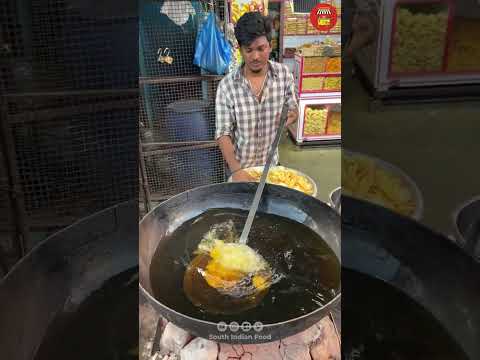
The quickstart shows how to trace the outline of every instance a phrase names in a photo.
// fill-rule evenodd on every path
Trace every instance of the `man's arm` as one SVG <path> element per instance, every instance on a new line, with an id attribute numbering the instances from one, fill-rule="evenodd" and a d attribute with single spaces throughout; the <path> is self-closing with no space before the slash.
<path id="1" fill-rule="evenodd" d="M 235 155 L 232 140 L 232 133 L 234 125 L 234 112 L 233 103 L 228 94 L 227 88 L 224 81 L 221 81 L 218 87 L 216 97 L 216 105 L 215 109 L 216 113 L 216 130 L 215 137 L 224 158 L 232 172 L 237 170 L 240 168 L 240 164 Z"/>
<path id="2" fill-rule="evenodd" d="M 232 180 L 236 182 L 252 182 L 256 180 L 246 171 L 242 170 L 240 162 L 236 158 L 235 156 L 233 144 L 230 136 L 224 135 L 217 139 L 217 143 L 218 143 L 224 158 L 227 163 L 232 174 Z"/>
<path id="3" fill-rule="evenodd" d="M 224 135 L 216 139 L 222 153 L 223 157 L 227 163 L 230 170 L 232 172 L 238 171 L 241 167 L 240 162 L 235 158 L 234 148 L 231 137 L 228 135 Z"/>
<path id="4" fill-rule="evenodd" d="M 293 75 L 288 69 L 287 72 L 287 79 L 285 95 L 289 110 L 288 113 L 288 117 L 286 125 L 287 126 L 294 123 L 298 118 L 298 105 L 296 97 L 295 86 Z"/>
<path id="5" fill-rule="evenodd" d="M 223 157 L 232 173 L 232 177 L 234 181 L 255 181 L 246 171 L 241 170 L 241 164 L 236 158 L 232 138 L 232 133 L 235 119 L 234 114 L 233 103 L 228 94 L 229 94 L 222 80 L 218 87 L 216 98 L 216 132 L 215 137 L 221 151 Z"/>

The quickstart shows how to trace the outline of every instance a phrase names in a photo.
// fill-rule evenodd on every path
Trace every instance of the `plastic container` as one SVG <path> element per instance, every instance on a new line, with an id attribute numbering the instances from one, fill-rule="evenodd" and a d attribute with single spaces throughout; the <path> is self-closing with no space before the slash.
<path id="1" fill-rule="evenodd" d="M 208 102 L 200 100 L 182 100 L 171 103 L 167 107 L 166 123 L 167 137 L 168 141 L 173 142 L 202 141 L 213 140 L 210 134 L 206 112 Z"/>

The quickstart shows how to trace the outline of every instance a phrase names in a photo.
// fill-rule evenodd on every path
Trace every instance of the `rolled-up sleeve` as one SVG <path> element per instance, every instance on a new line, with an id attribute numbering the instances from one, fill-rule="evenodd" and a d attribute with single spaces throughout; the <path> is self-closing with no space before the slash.
<path id="1" fill-rule="evenodd" d="M 289 110 L 298 110 L 298 104 L 296 96 L 295 85 L 293 74 L 288 70 L 286 70 L 285 95 L 285 99 L 288 105 Z"/>
<path id="2" fill-rule="evenodd" d="M 234 113 L 233 104 L 226 85 L 225 78 L 219 84 L 217 89 L 215 110 L 216 116 L 216 125 L 215 138 L 216 140 L 222 136 L 228 135 L 231 136 L 232 134 L 234 122 Z"/>

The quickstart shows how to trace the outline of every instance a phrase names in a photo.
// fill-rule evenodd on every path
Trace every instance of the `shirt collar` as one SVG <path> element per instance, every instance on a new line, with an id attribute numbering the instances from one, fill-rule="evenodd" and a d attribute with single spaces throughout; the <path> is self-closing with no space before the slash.
<path id="1" fill-rule="evenodd" d="M 234 73 L 233 76 L 234 80 L 239 80 L 242 74 L 242 72 L 243 64 L 236 68 Z M 268 62 L 269 66 L 269 71 L 274 77 L 278 77 L 278 70 L 273 66 L 272 61 L 269 60 Z"/>

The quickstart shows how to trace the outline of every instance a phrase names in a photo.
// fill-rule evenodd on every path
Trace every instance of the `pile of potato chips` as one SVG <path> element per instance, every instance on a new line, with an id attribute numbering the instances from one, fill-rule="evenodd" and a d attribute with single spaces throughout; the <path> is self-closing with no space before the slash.
<path id="1" fill-rule="evenodd" d="M 297 171 L 289 169 L 282 167 L 278 166 L 270 169 L 266 182 L 271 184 L 284 186 L 290 188 L 303 192 L 309 195 L 313 195 L 314 191 L 314 187 L 310 180 L 296 172 Z M 262 170 L 250 169 L 245 169 L 249 174 L 254 177 L 256 181 L 260 181 L 262 174 Z"/>
<path id="2" fill-rule="evenodd" d="M 306 107 L 305 116 L 304 135 L 321 135 L 325 134 L 328 113 L 328 109 L 325 108 L 317 109 L 310 107 Z"/>
<path id="3" fill-rule="evenodd" d="M 400 7 L 397 14 L 396 30 L 392 55 L 392 68 L 394 72 L 420 72 L 441 71 L 443 62 L 446 43 L 449 18 L 449 13 L 447 9 L 437 13 L 419 12 L 415 12 L 411 11 L 407 8 Z"/>
<path id="4" fill-rule="evenodd" d="M 342 154 L 342 193 L 354 197 L 369 201 L 397 212 L 406 216 L 412 216 L 416 209 L 417 204 L 414 196 L 414 191 L 408 183 L 398 175 L 381 166 L 372 159 L 364 157 Z"/>

